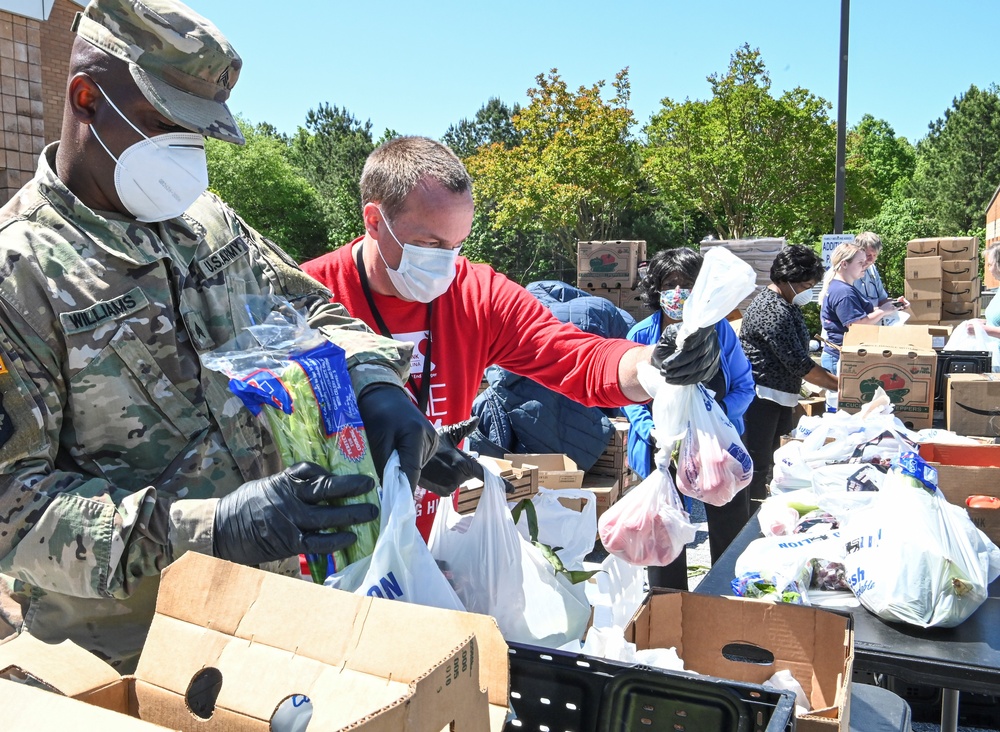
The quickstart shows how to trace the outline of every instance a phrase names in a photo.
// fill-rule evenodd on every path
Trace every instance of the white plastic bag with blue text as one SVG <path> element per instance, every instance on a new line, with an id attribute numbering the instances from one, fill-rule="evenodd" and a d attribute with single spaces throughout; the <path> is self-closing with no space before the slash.
<path id="1" fill-rule="evenodd" d="M 385 467 L 381 501 L 380 532 L 373 554 L 351 564 L 325 581 L 325 585 L 358 594 L 397 600 L 452 610 L 466 610 L 460 599 L 442 572 L 416 527 L 415 505 L 408 482 L 400 469 L 398 453 L 393 452 Z"/>

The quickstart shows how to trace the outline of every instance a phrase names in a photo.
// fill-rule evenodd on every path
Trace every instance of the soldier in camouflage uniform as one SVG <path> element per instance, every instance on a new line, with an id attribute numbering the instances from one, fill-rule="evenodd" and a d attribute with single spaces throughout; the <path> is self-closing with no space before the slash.
<path id="1" fill-rule="evenodd" d="M 376 336 L 330 299 L 330 294 L 205 188 L 204 135 L 242 144 L 242 135 L 224 103 L 240 72 L 241 60 L 215 26 L 174 0 L 94 0 L 78 18 L 61 139 L 43 150 L 36 175 L 0 213 L 0 573 L 0 618 L 47 641 L 73 640 L 127 671 L 133 667 L 151 620 L 161 569 L 186 551 L 198 551 L 249 564 L 286 560 L 304 551 L 330 551 L 354 540 L 351 532 L 316 533 L 373 519 L 377 512 L 369 504 L 340 508 L 315 506 L 318 499 L 363 493 L 372 486 L 369 477 L 335 477 L 304 463 L 284 471 L 269 436 L 227 387 L 224 375 L 201 368 L 198 356 L 233 339 L 247 323 L 246 297 L 277 294 L 308 310 L 310 323 L 347 351 L 351 376 L 379 469 L 392 449 L 398 450 L 413 482 L 437 443 L 434 432 L 400 387 L 410 359 L 409 346 Z"/>

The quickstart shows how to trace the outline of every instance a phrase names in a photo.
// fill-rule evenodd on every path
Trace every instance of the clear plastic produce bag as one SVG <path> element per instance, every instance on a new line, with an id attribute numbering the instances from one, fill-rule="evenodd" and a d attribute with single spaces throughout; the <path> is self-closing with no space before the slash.
<path id="1" fill-rule="evenodd" d="M 401 471 L 398 454 L 394 451 L 385 465 L 381 499 L 380 531 L 373 553 L 326 579 L 325 584 L 331 587 L 360 594 L 453 610 L 465 610 L 464 606 L 442 572 L 416 527 L 415 505 L 408 481 Z"/>
<path id="2" fill-rule="evenodd" d="M 681 441 L 677 461 L 677 486 L 681 493 L 714 506 L 723 506 L 750 483 L 753 473 L 753 463 L 736 430 L 714 398 L 713 393 L 698 383 L 678 396 L 677 406 L 688 414 L 689 419 L 686 431 Z"/>
<path id="3" fill-rule="evenodd" d="M 650 566 L 665 566 L 678 557 L 683 547 L 694 539 L 696 531 L 683 507 L 672 479 L 664 467 L 658 467 L 641 483 L 632 489 L 602 515 L 598 522 L 599 536 L 608 552 L 634 565 Z"/>
<path id="4" fill-rule="evenodd" d="M 852 589 L 863 606 L 884 620 L 899 621 L 922 627 L 954 627 L 970 616 L 987 598 L 987 587 L 1000 573 L 1000 550 L 973 524 L 964 508 L 950 504 L 937 489 L 937 471 L 912 452 L 903 454 L 869 507 L 850 512 L 840 532 L 846 541 L 845 569 Z"/>
<path id="5" fill-rule="evenodd" d="M 590 616 L 590 607 L 583 584 L 574 585 L 547 560 L 538 549 L 519 534 L 507 504 L 503 481 L 491 471 L 494 467 L 484 461 L 485 475 L 484 488 L 474 515 L 461 517 L 449 501 L 440 501 L 428 544 L 434 557 L 449 575 L 458 595 L 468 611 L 492 615 L 506 640 L 556 648 L 581 639 Z"/>

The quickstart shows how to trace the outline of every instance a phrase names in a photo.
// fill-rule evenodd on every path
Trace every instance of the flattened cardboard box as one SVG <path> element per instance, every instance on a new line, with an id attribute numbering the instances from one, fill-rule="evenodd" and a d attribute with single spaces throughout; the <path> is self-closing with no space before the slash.
<path id="1" fill-rule="evenodd" d="M 121 677 L 107 664 L 74 644 L 47 645 L 25 634 L 0 646 L 0 671 L 21 670 L 63 694 L 171 729 L 213 732 L 224 730 L 269 730 L 271 717 L 282 702 L 294 695 L 308 695 L 314 707 L 309 730 L 418 730 L 437 732 L 450 726 L 455 730 L 500 729 L 507 705 L 507 648 L 493 620 L 487 616 L 447 611 L 342 592 L 189 552 L 163 571 L 156 612 L 134 676 Z M 211 668 L 219 680 L 207 720 L 194 715 L 187 694 Z"/>
<path id="2" fill-rule="evenodd" d="M 945 399 L 945 419 L 947 428 L 961 435 L 995 437 L 1000 436 L 1000 373 L 979 374 L 963 373 L 948 374 L 946 386 L 947 392 Z M 993 494 L 1000 494 L 1000 484 L 997 484 Z"/>
<path id="3" fill-rule="evenodd" d="M 803 688 L 812 708 L 808 714 L 797 719 L 797 732 L 848 732 L 850 716 L 850 689 L 854 654 L 853 625 L 850 617 L 808 607 L 768 603 L 738 598 L 719 597 L 654 588 L 625 630 L 625 639 L 636 644 L 637 649 L 674 648 L 688 670 L 719 678 L 761 684 L 779 670 L 789 670 Z M 733 657 L 745 657 L 749 645 L 751 654 L 772 655 L 772 663 L 740 662 Z"/>
<path id="4" fill-rule="evenodd" d="M 909 427 L 916 429 L 932 427 L 937 356 L 933 348 L 935 333 L 927 327 L 904 325 L 890 327 L 868 326 L 852 326 L 845 335 L 840 364 L 839 407 L 849 412 L 859 411 L 864 404 L 870 402 L 877 388 L 882 387 L 892 403 L 895 415 Z"/>
<path id="5" fill-rule="evenodd" d="M 941 492 L 950 503 L 965 508 L 974 525 L 995 543 L 1000 544 L 1000 509 L 970 508 L 965 505 L 966 498 L 973 495 L 987 495 L 1000 497 L 1000 444 L 970 446 L 944 445 L 925 443 L 920 446 L 920 455 L 938 469 L 938 485 Z"/>

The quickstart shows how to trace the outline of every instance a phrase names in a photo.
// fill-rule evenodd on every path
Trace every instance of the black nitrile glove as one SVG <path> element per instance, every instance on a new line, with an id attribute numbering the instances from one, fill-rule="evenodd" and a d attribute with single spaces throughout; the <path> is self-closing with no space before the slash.
<path id="1" fill-rule="evenodd" d="M 650 363 L 658 369 L 667 383 L 675 385 L 688 385 L 708 381 L 714 377 L 719 367 L 721 354 L 717 333 L 714 325 L 704 327 L 688 336 L 682 348 L 678 353 L 675 342 L 680 323 L 675 323 L 666 327 L 654 350 Z"/>
<path id="2" fill-rule="evenodd" d="M 358 496 L 373 490 L 374 482 L 370 477 L 361 475 L 334 476 L 313 463 L 300 462 L 278 474 L 245 483 L 234 492 L 220 499 L 214 515 L 213 553 L 217 557 L 245 565 L 256 565 L 266 562 L 286 559 L 304 553 L 326 554 L 343 549 L 356 541 L 356 535 L 349 531 L 318 533 L 323 530 L 348 527 L 376 519 L 379 509 L 372 504 L 362 503 L 345 506 L 318 505 L 332 499 Z"/>
<path id="3" fill-rule="evenodd" d="M 438 439 L 437 434 L 431 424 L 401 387 L 385 383 L 376 383 L 365 388 L 358 399 L 358 406 L 366 431 L 374 462 L 379 478 L 383 477 L 384 467 L 393 450 L 399 453 L 401 471 L 409 482 L 411 488 L 417 485 L 423 467 L 434 453 Z"/>
<path id="4" fill-rule="evenodd" d="M 420 486 L 442 497 L 451 495 L 461 484 L 474 477 L 485 482 L 483 466 L 471 456 L 458 448 L 462 441 L 477 429 L 480 419 L 477 415 L 469 419 L 453 425 L 440 427 L 437 431 L 439 438 L 437 450 L 424 467 L 420 479 Z M 513 486 L 504 479 L 505 492 L 509 493 L 513 491 Z"/>

